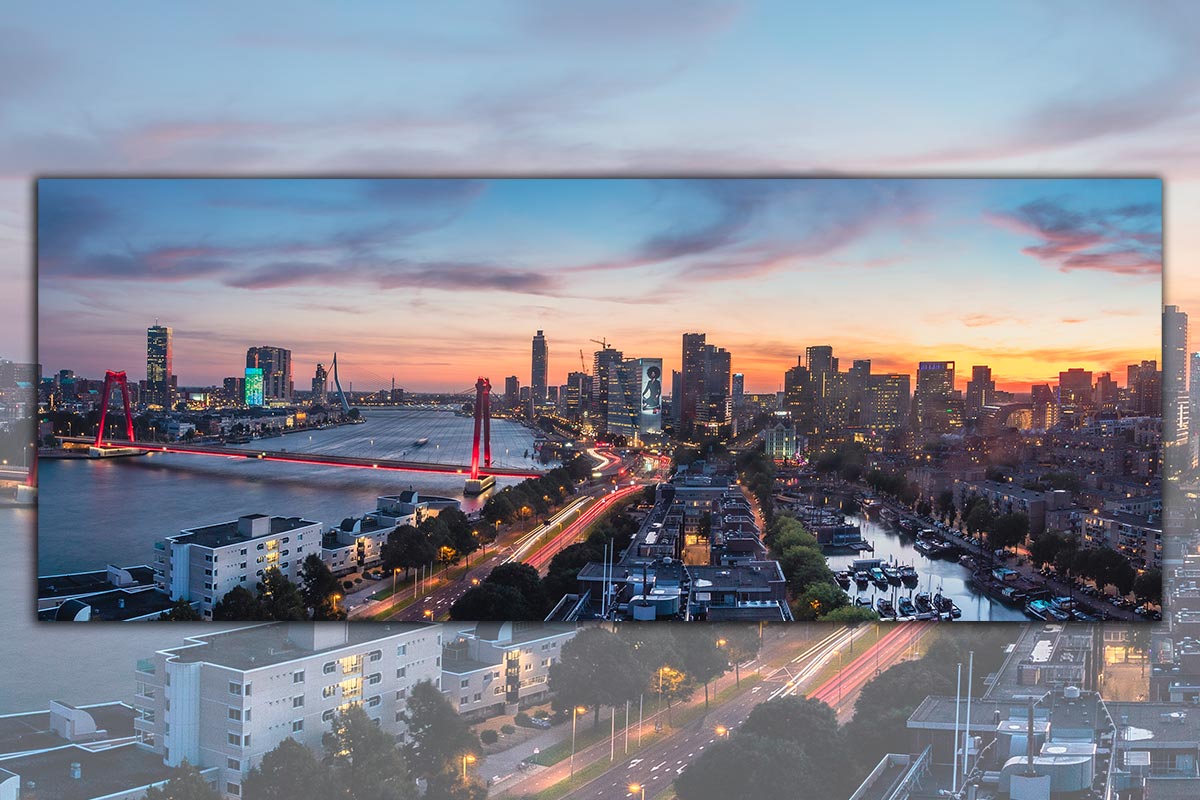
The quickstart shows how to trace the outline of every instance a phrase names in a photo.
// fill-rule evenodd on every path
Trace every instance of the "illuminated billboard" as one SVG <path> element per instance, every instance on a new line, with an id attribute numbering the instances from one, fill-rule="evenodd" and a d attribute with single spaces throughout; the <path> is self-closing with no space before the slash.
<path id="1" fill-rule="evenodd" d="M 663 363 L 661 358 L 655 359 L 639 359 L 641 375 L 641 399 L 639 421 L 639 429 L 642 434 L 656 434 L 661 432 L 662 424 L 662 379 Z"/>
<path id="2" fill-rule="evenodd" d="M 260 368 L 246 368 L 245 373 L 245 402 L 247 406 L 262 406 L 264 403 L 263 380 L 263 370 Z"/>

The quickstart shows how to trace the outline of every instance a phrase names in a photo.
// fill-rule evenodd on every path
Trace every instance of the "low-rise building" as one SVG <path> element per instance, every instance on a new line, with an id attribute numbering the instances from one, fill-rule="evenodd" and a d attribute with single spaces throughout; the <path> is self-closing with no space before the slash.
<path id="1" fill-rule="evenodd" d="M 480 622 L 448 638 L 443 646 L 442 677 L 442 692 L 461 715 L 481 719 L 503 713 L 512 714 L 520 708 L 544 701 L 549 691 L 548 677 L 550 667 L 560 660 L 562 647 L 577 633 L 575 625 L 511 622 Z"/>

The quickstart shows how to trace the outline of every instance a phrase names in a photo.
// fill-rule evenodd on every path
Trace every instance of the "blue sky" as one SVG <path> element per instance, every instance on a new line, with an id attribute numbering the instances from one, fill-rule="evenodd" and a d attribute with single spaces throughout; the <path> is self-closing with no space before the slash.
<path id="1" fill-rule="evenodd" d="M 169 7 L 142 1 L 103 6 L 82 2 L 23 7 L 0 26 L 0 74 L 16 77 L 0 86 L 0 278 L 13 287 L 12 313 L 0 315 L 0 349 L 6 357 L 32 358 L 33 340 L 25 298 L 30 297 L 31 176 L 53 174 L 664 174 L 865 173 L 889 175 L 1159 174 L 1166 179 L 1167 299 L 1200 310 L 1194 277 L 1200 238 L 1188 221 L 1200 213 L 1198 51 L 1190 45 L 1200 11 L 1195 4 L 953 2 L 816 4 L 712 2 L 616 2 L 478 4 L 447 15 L 444 8 L 375 3 L 347 14 L 322 3 L 211 4 Z"/>

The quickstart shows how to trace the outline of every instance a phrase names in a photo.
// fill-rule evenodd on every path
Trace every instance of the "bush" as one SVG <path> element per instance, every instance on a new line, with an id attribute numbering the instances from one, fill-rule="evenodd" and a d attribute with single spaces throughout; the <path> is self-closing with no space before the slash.
<path id="1" fill-rule="evenodd" d="M 543 709 L 539 709 L 534 713 L 534 717 L 541 719 L 549 719 L 551 715 L 547 710 Z"/>
<path id="2" fill-rule="evenodd" d="M 514 733 L 516 729 L 513 725 L 509 724 L 505 724 L 501 726 L 501 731 L 506 735 L 510 735 Z"/>
<path id="3" fill-rule="evenodd" d="M 496 744 L 499 739 L 499 735 L 497 731 L 492 729 L 485 729 L 480 734 L 480 739 L 483 745 L 489 745 Z"/>
<path id="4" fill-rule="evenodd" d="M 523 711 L 516 714 L 514 721 L 518 726 L 525 727 L 531 727 L 530 722 L 530 716 L 525 712 Z"/>

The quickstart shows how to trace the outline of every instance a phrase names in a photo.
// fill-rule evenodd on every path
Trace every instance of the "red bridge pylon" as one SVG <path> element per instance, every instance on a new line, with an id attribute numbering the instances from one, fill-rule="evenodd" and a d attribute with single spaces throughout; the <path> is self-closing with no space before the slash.
<path id="1" fill-rule="evenodd" d="M 106 371 L 103 389 L 100 421 L 95 443 L 95 447 L 101 447 L 104 436 L 107 411 L 109 406 L 111 393 L 114 387 L 119 385 L 123 402 L 126 427 L 126 439 L 131 442 L 135 440 L 130 395 L 125 371 Z"/>
<path id="2" fill-rule="evenodd" d="M 482 429 L 484 452 L 484 466 L 489 468 L 491 463 L 490 446 L 490 381 L 484 377 L 479 377 L 476 384 L 476 397 L 474 413 L 474 429 L 470 479 L 479 480 L 479 465 L 481 430 Z"/>

